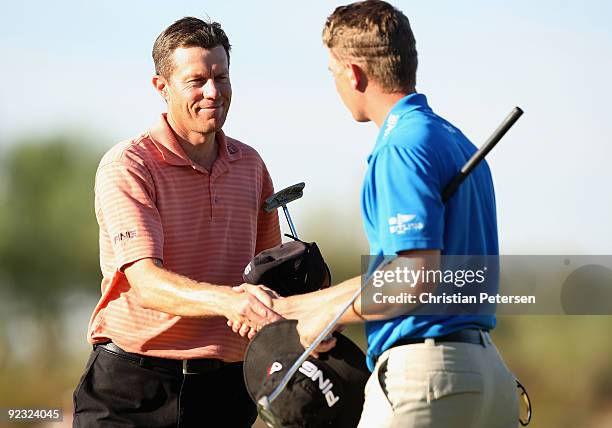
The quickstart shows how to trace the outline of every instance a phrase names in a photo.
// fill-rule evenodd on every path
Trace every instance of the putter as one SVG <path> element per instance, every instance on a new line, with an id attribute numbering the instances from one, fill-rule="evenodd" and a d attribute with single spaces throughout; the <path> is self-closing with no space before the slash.
<path id="1" fill-rule="evenodd" d="M 353 304 L 370 282 L 374 273 L 392 261 L 384 257 L 381 262 L 373 269 L 363 282 L 361 286 L 338 313 L 335 317 L 317 337 L 311 345 L 304 351 L 287 372 L 277 387 L 267 396 L 262 397 L 257 401 L 258 412 L 269 428 L 282 428 L 282 425 L 271 408 L 271 404 L 282 392 L 302 364 L 324 339 L 330 335 L 336 324 L 344 314 Z M 476 151 L 447 186 L 442 193 L 442 198 L 445 203 L 451 198 L 461 184 L 466 178 L 495 146 L 520 117 L 523 113 L 522 109 L 515 107 L 478 151 Z M 303 183 L 299 183 L 302 185 L 299 196 L 291 200 L 301 197 L 301 189 L 303 189 Z M 278 193 L 281 193 L 295 186 L 292 186 Z M 285 204 L 277 204 L 284 207 L 287 216 Z M 276 194 L 265 201 L 275 198 Z"/>
<path id="2" fill-rule="evenodd" d="M 268 212 L 268 213 L 273 211 L 279 207 L 282 207 L 288 224 L 293 237 L 299 239 L 294 225 L 286 205 L 291 202 L 300 198 L 303 196 L 303 190 L 305 186 L 305 182 L 301 182 L 288 187 L 274 194 L 265 200 L 263 207 L 264 211 Z"/>

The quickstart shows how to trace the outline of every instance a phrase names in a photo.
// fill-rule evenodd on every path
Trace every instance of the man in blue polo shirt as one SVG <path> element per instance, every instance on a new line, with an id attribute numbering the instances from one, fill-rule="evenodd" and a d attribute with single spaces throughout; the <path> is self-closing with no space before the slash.
<path id="1" fill-rule="evenodd" d="M 374 149 L 368 160 L 368 167 L 362 190 L 362 216 L 372 255 L 381 256 L 399 254 L 408 250 L 416 250 L 439 249 L 445 255 L 498 255 L 498 248 L 494 192 L 490 172 L 485 161 L 471 175 L 445 205 L 441 197 L 442 190 L 477 149 L 458 129 L 434 113 L 428 105 L 425 95 L 413 92 L 397 101 L 383 123 Z M 476 313 L 469 315 L 454 315 L 406 316 L 388 320 L 366 322 L 366 330 L 369 345 L 368 362 L 373 369 L 374 359 L 402 338 L 419 337 L 439 337 L 464 329 L 472 328 L 489 330 L 495 327 L 495 316 Z"/>
<path id="2" fill-rule="evenodd" d="M 432 261 L 447 255 L 498 255 L 498 245 L 494 191 L 490 171 L 485 161 L 475 169 L 450 200 L 444 203 L 441 194 L 445 187 L 477 149 L 457 128 L 433 112 L 424 95 L 416 92 L 417 53 L 413 34 L 407 17 L 388 3 L 372 0 L 337 8 L 325 24 L 323 38 L 329 54 L 329 68 L 334 78 L 337 91 L 356 121 L 374 121 L 381 131 L 370 156 L 362 191 L 362 216 L 372 255 L 381 258 L 385 255 L 399 256 L 383 269 L 390 272 L 397 267 L 407 265 L 416 270 L 432 266 Z M 514 376 L 509 372 L 487 332 L 495 327 L 495 315 L 475 311 L 460 315 L 447 314 L 413 315 L 423 305 L 413 304 L 386 304 L 374 314 L 362 309 L 365 302 L 363 294 L 340 320 L 341 324 L 365 321 L 368 341 L 368 365 L 373 372 L 366 388 L 366 397 L 360 427 L 517 427 L 518 403 Z M 286 317 L 297 319 L 302 344 L 308 347 L 361 286 L 361 277 L 356 277 L 328 289 L 275 301 L 273 308 Z M 426 286 L 422 281 L 406 289 L 416 296 Z M 333 339 L 322 344 L 317 351 L 324 352 L 334 345 Z"/>

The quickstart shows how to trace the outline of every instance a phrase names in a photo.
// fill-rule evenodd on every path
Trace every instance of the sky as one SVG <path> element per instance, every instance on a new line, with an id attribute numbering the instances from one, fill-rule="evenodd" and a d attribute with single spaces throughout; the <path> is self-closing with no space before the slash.
<path id="1" fill-rule="evenodd" d="M 356 124 L 337 97 L 320 37 L 324 21 L 340 1 L 293 2 L 269 1 L 179 2 L 109 0 L 104 2 L 58 1 L 11 2 L 4 5 L 0 19 L 0 80 L 4 85 L 0 100 L 0 150 L 23 136 L 79 130 L 89 144 L 105 149 L 150 127 L 166 108 L 150 83 L 153 72 L 151 49 L 156 36 L 173 21 L 187 15 L 210 18 L 221 23 L 233 44 L 230 69 L 234 96 L 224 131 L 229 135 L 255 147 L 266 161 L 277 189 L 305 180 L 305 197 L 290 206 L 298 229 L 312 218 L 325 218 L 338 240 L 357 234 L 363 240 L 359 217 L 359 191 L 368 156 L 378 132 L 374 123 Z M 516 104 L 526 113 L 488 158 L 496 187 L 501 252 L 505 253 L 548 254 L 612 254 L 611 191 L 612 136 L 609 101 L 612 96 L 612 3 L 603 1 L 517 1 L 423 2 L 398 0 L 392 3 L 408 15 L 416 37 L 419 60 L 417 90 L 427 95 L 433 110 L 459 127 L 477 145 L 481 145 Z M 318 239 L 317 230 L 310 230 L 310 239 Z"/>

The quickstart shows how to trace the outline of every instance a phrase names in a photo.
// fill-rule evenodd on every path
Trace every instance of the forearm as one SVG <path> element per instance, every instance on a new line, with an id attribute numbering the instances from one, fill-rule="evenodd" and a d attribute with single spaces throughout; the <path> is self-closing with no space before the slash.
<path id="1" fill-rule="evenodd" d="M 349 302 L 362 287 L 362 276 L 356 276 L 335 286 L 304 295 L 299 295 L 286 298 L 284 302 L 274 303 L 279 307 L 278 311 L 288 318 L 299 318 L 306 313 L 317 313 L 331 321 Z M 364 310 L 362 297 L 365 293 L 360 293 L 355 300 L 339 319 L 339 324 L 345 324 L 389 319 L 408 314 L 420 305 L 419 303 L 410 304 L 406 303 L 399 304 L 395 303 L 378 303 L 369 310 Z M 409 265 L 411 269 L 418 271 L 423 264 L 421 260 L 410 259 L 399 257 L 380 270 L 387 271 L 392 271 L 398 267 Z M 402 292 L 417 295 L 424 290 L 424 284 L 420 282 L 411 287 L 403 287 Z M 374 286 L 370 282 L 364 290 Z M 365 292 L 366 297 L 372 294 Z"/>
<path id="2" fill-rule="evenodd" d="M 345 305 L 359 287 L 360 281 L 360 277 L 356 277 L 348 280 L 335 286 L 309 293 L 280 299 L 274 301 L 274 308 L 286 318 L 291 319 L 299 319 L 303 314 L 314 311 L 324 311 L 325 315 L 332 314 L 337 314 L 341 307 Z M 344 316 L 348 320 L 344 322 L 356 322 L 362 319 L 359 312 L 354 311 L 357 306 L 353 305 Z M 355 319 L 355 321 L 347 321 L 350 320 Z"/>
<path id="3" fill-rule="evenodd" d="M 292 296 L 275 302 L 274 308 L 286 318 L 299 318 L 303 314 L 312 312 L 331 320 L 347 305 L 349 301 L 361 287 L 361 276 L 356 276 L 335 286 L 304 295 Z M 343 314 L 338 322 L 340 324 L 346 324 L 394 318 L 405 314 L 412 310 L 414 305 L 399 305 L 395 304 L 377 305 L 375 313 L 362 313 L 362 298 L 361 293 Z"/>
<path id="4" fill-rule="evenodd" d="M 186 317 L 202 317 L 227 316 L 227 312 L 233 291 L 228 287 L 198 282 L 165 269 L 157 262 L 146 262 L 140 261 L 126 269 L 126 274 L 130 283 L 137 294 L 141 305 L 146 308 Z"/>
<path id="5" fill-rule="evenodd" d="M 356 323 L 366 321 L 374 321 L 390 319 L 400 316 L 405 315 L 414 309 L 418 305 L 406 304 L 377 304 L 375 309 L 365 310 L 362 298 L 364 291 L 373 286 L 370 282 L 366 287 L 358 296 L 349 308 L 343 314 L 338 323 L 343 324 Z M 343 293 L 340 293 L 331 300 L 331 309 L 335 315 L 346 306 L 348 302 L 362 286 L 362 276 L 357 276 L 346 281 L 340 284 L 343 288 Z M 372 294 L 366 292 L 366 296 Z M 419 290 L 416 286 L 414 290 Z"/>

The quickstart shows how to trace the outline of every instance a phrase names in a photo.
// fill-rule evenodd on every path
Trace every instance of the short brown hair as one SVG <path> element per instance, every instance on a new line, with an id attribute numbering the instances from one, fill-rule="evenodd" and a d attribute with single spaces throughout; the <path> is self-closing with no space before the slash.
<path id="1" fill-rule="evenodd" d="M 227 37 L 220 24 L 216 22 L 206 22 L 200 19 L 193 17 L 184 17 L 171 25 L 162 32 L 157 38 L 154 44 L 152 54 L 155 66 L 155 72 L 159 75 L 166 77 L 170 76 L 173 70 L 172 55 L 177 48 L 192 47 L 201 47 L 207 49 L 211 49 L 217 46 L 221 45 L 225 50 L 229 64 L 231 46 Z"/>
<path id="2" fill-rule="evenodd" d="M 328 17 L 323 30 L 323 42 L 340 59 L 353 59 L 358 63 L 362 63 L 368 76 L 380 84 L 385 92 L 398 92 L 414 89 L 416 82 L 417 57 L 416 42 L 407 17 L 400 11 L 388 3 L 378 0 L 368 0 L 339 7 Z"/>

